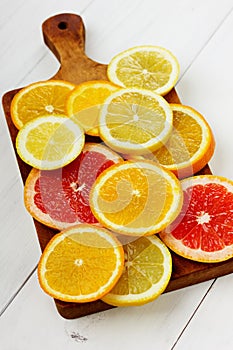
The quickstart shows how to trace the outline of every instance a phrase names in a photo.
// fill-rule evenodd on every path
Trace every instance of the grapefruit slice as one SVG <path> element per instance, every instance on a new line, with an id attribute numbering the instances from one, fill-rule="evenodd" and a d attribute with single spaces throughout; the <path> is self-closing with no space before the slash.
<path id="1" fill-rule="evenodd" d="M 203 175 L 185 179 L 181 181 L 184 197 L 183 207 L 180 214 L 173 223 L 166 228 L 160 235 L 161 238 L 168 247 L 176 253 L 186 258 L 197 261 L 204 262 L 218 262 L 226 260 L 233 257 L 233 182 L 223 177 L 211 175 Z"/>
<path id="2" fill-rule="evenodd" d="M 50 227 L 58 229 L 63 229 L 78 223 L 84 223 L 95 224 L 98 222 L 93 215 L 89 206 L 89 192 L 92 185 L 101 172 L 114 164 L 123 161 L 121 157 L 117 154 L 103 145 L 91 143 L 86 143 L 82 153 L 70 164 L 60 169 L 48 171 L 41 171 L 37 169 L 32 169 L 26 181 L 24 193 L 25 206 L 29 213 L 38 221 Z"/>

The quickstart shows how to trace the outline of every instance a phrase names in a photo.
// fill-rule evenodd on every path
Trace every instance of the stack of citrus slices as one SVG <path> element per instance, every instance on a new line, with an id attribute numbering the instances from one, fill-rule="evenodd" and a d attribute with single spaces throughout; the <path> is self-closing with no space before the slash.
<path id="1" fill-rule="evenodd" d="M 113 58 L 108 67 L 108 81 L 89 81 L 76 86 L 65 81 L 53 80 L 35 83 L 22 89 L 13 99 L 11 106 L 12 121 L 19 130 L 16 141 L 17 152 L 24 162 L 33 167 L 25 183 L 25 205 L 30 214 L 40 222 L 59 231 L 48 244 L 42 254 L 38 268 L 39 281 L 44 291 L 55 298 L 66 301 L 81 303 L 93 301 L 101 298 L 104 302 L 117 306 L 140 305 L 155 299 L 165 290 L 172 274 L 172 260 L 169 248 L 182 256 L 196 261 L 211 262 L 222 261 L 233 257 L 233 182 L 222 177 L 210 175 L 192 176 L 205 166 L 213 155 L 215 144 L 211 129 L 204 117 L 190 107 L 177 104 L 169 104 L 164 97 L 174 86 L 178 80 L 179 66 L 175 57 L 166 49 L 154 46 L 141 46 L 124 51 Z M 86 135 L 95 136 L 96 142 L 85 142 Z"/>

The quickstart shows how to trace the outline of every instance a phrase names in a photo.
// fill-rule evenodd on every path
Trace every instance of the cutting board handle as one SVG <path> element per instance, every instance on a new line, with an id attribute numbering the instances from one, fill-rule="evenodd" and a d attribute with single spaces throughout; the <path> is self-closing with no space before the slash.
<path id="1" fill-rule="evenodd" d="M 85 53 L 85 27 L 82 18 L 78 15 L 65 13 L 67 14 L 61 14 L 48 18 L 42 25 L 42 29 L 45 43 L 55 55 L 61 64 L 59 71 L 51 79 L 60 79 L 69 81 L 78 84 L 84 81 L 92 80 L 107 79 L 106 70 L 107 66 L 94 61 L 87 57 Z"/>
<path id="2" fill-rule="evenodd" d="M 51 50 L 53 52 L 60 62 L 66 58 L 69 55 L 74 56 L 73 48 L 74 43 L 76 50 L 75 55 L 79 51 L 83 54 L 85 43 L 85 30 L 83 22 L 81 17 L 77 15 L 71 14 L 61 14 L 48 18 L 42 25 L 42 29 L 45 43 Z"/>

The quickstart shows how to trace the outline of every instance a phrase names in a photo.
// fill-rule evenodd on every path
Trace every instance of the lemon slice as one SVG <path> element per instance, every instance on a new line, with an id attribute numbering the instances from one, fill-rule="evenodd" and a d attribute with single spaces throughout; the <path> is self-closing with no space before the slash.
<path id="1" fill-rule="evenodd" d="M 22 160 L 33 167 L 42 170 L 50 170 L 62 167 L 75 159 L 82 151 L 84 144 L 84 132 L 79 126 L 67 117 L 57 116 L 46 116 L 37 118 L 25 124 L 23 128 L 19 132 L 16 139 L 16 145 L 17 151 Z"/>
<path id="2" fill-rule="evenodd" d="M 143 237 L 124 246 L 125 258 L 125 267 L 120 279 L 110 292 L 103 297 L 102 300 L 107 303 L 116 306 L 122 306 L 141 305 L 149 302 L 157 298 L 165 289 L 171 277 L 172 265 L 171 255 L 165 244 L 163 244 L 159 238 L 155 236 Z"/>
<path id="3" fill-rule="evenodd" d="M 101 139 L 110 147 L 116 151 L 123 153 L 140 155 L 148 152 L 148 150 L 153 151 L 162 146 L 168 139 L 172 130 L 173 115 L 170 106 L 164 98 L 149 90 L 137 89 L 122 89 L 111 94 L 105 101 L 100 113 L 99 126 L 99 131 Z"/>
<path id="4" fill-rule="evenodd" d="M 132 88 L 130 87 L 149 89 L 161 95 L 164 95 L 172 89 L 178 80 L 179 72 L 179 64 L 175 56 L 167 49 L 157 46 L 137 46 L 124 51 L 115 56 L 109 63 L 107 72 L 109 80 L 118 85 L 123 87 Z"/>

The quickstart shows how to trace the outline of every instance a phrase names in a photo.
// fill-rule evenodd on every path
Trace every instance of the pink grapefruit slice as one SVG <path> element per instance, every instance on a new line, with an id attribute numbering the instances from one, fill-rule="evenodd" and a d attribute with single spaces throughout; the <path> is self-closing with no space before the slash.
<path id="1" fill-rule="evenodd" d="M 25 183 L 24 198 L 26 208 L 33 218 L 49 227 L 61 230 L 79 223 L 99 224 L 97 220 L 92 213 L 89 204 L 89 192 L 94 182 L 100 173 L 112 165 L 124 161 L 119 155 L 104 145 L 87 142 L 82 152 L 73 162 L 62 168 L 49 171 L 43 171 L 36 169 L 32 169 Z"/>
<path id="2" fill-rule="evenodd" d="M 203 175 L 187 178 L 181 181 L 184 197 L 183 206 L 179 215 L 172 224 L 171 224 L 159 235 L 167 246 L 177 254 L 189 259 L 202 262 L 217 262 L 224 261 L 233 257 L 233 181 L 227 179 L 219 176 L 209 175 Z"/>

